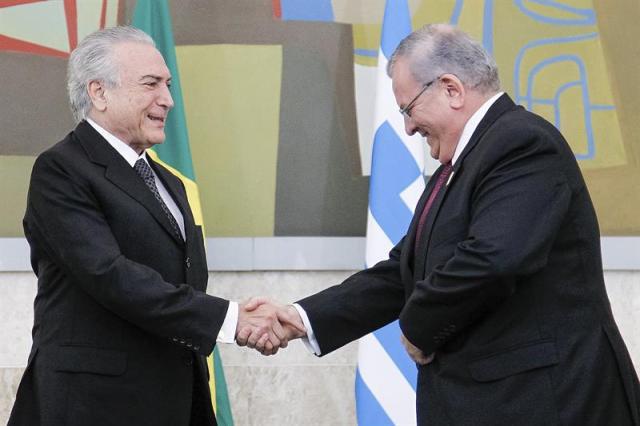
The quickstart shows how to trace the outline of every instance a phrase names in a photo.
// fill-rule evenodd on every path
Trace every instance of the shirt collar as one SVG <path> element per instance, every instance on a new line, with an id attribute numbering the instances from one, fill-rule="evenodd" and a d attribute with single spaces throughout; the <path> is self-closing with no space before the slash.
<path id="1" fill-rule="evenodd" d="M 498 92 L 484 103 L 469 119 L 465 125 L 452 159 L 452 165 L 456 163 L 462 152 L 467 145 L 480 122 L 484 117 L 489 109 L 498 98 L 504 94 L 504 92 Z"/>
<path id="2" fill-rule="evenodd" d="M 128 145 L 89 118 L 85 119 L 129 164 L 132 168 L 137 160 L 141 158 L 148 162 L 146 158 L 146 150 L 139 156 L 136 151 Z"/>

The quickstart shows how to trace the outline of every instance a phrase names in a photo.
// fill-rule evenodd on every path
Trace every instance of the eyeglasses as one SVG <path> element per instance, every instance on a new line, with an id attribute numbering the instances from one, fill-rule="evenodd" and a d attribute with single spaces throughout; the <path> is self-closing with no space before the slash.
<path id="1" fill-rule="evenodd" d="M 430 86 L 440 78 L 440 76 L 437 77 L 424 85 L 423 85 L 422 89 L 404 108 L 400 108 L 399 111 L 405 118 L 411 118 L 411 110 L 418 99 Z"/>

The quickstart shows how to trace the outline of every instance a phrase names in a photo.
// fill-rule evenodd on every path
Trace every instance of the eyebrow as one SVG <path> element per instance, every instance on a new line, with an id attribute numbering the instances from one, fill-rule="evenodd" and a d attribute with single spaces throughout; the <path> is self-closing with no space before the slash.
<path id="1" fill-rule="evenodd" d="M 156 81 L 161 81 L 164 79 L 160 76 L 154 75 L 145 75 L 140 78 L 140 81 L 147 79 L 152 79 Z M 172 77 L 170 75 L 167 79 L 167 81 L 171 81 L 172 79 Z"/>

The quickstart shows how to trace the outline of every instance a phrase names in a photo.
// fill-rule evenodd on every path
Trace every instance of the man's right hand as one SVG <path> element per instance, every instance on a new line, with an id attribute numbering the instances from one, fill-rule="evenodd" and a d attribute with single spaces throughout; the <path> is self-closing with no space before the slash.
<path id="1" fill-rule="evenodd" d="M 281 348 L 285 348 L 290 340 L 305 336 L 306 330 L 296 309 L 291 305 L 280 305 L 264 297 L 255 297 L 239 306 L 238 325 L 236 331 L 236 341 L 238 345 L 254 348 L 264 355 L 273 355 Z"/>

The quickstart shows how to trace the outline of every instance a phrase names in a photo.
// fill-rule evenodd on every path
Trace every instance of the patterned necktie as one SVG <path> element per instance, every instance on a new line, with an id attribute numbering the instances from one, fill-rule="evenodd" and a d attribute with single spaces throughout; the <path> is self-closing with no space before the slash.
<path id="1" fill-rule="evenodd" d="M 159 203 L 161 208 L 167 217 L 171 225 L 174 232 L 179 239 L 183 241 L 183 238 L 176 220 L 162 199 L 155 182 L 154 175 L 150 167 L 143 158 L 137 160 L 134 165 L 134 169 L 143 180 Z"/>
<path id="2" fill-rule="evenodd" d="M 450 175 L 452 171 L 452 167 L 451 163 L 447 163 L 442 170 L 438 177 L 435 185 L 432 190 L 420 216 L 417 231 L 414 250 L 417 251 L 417 249 L 426 219 L 428 213 L 436 197 L 441 190 L 445 185 L 445 183 Z"/>

